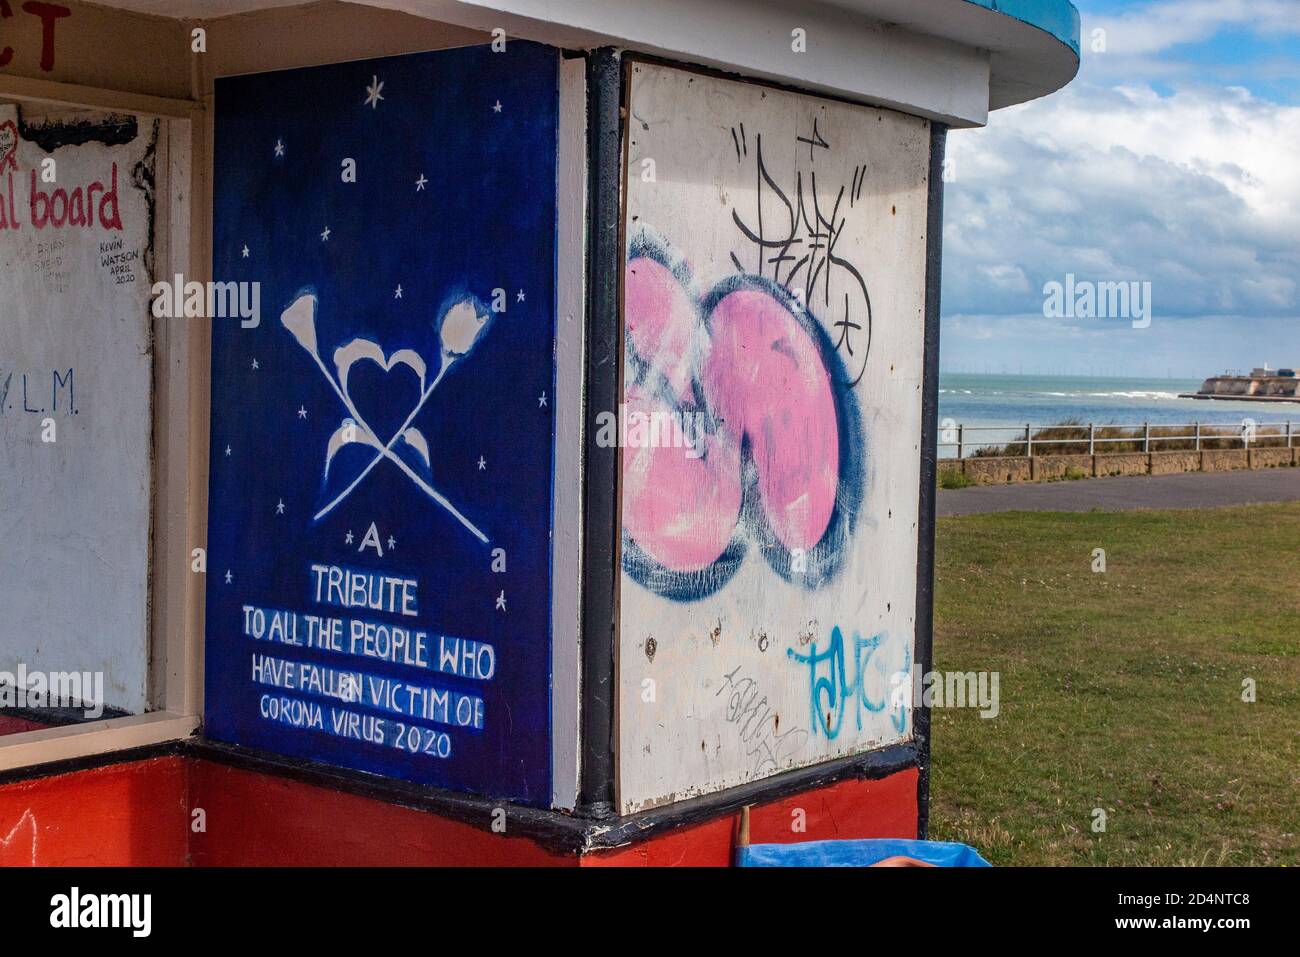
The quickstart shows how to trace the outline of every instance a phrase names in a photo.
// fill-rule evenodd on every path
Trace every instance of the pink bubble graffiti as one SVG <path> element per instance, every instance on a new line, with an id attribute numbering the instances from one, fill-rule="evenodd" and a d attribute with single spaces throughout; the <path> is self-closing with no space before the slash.
<path id="1" fill-rule="evenodd" d="M 855 403 L 832 347 L 820 327 L 781 286 L 761 277 L 740 274 L 726 279 L 697 302 L 685 266 L 647 232 L 634 240 L 625 271 L 626 372 L 625 415 L 695 416 L 703 422 L 696 457 L 653 443 L 623 449 L 624 567 L 637 581 L 668 597 L 691 601 L 718 590 L 740 566 L 747 537 L 756 541 L 775 570 L 787 579 L 816 588 L 834 575 L 858 500 L 859 438 Z"/>

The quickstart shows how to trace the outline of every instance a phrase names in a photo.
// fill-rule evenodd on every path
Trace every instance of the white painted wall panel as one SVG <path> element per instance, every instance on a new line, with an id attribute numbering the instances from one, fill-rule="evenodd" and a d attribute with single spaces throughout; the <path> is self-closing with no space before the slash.
<path id="1" fill-rule="evenodd" d="M 623 814 L 911 738 L 910 702 L 891 702 L 891 678 L 910 671 L 914 642 L 929 125 L 918 118 L 652 65 L 632 67 L 627 158 L 626 354 L 622 504 L 623 560 L 618 658 L 618 794 Z M 691 448 L 670 448 L 635 430 L 629 410 L 672 413 Z"/>
<path id="2" fill-rule="evenodd" d="M 141 119 L 138 134 L 130 143 L 109 146 L 97 140 L 60 146 L 51 153 L 19 136 L 15 107 L 0 107 L 0 192 L 5 222 L 0 231 L 0 670 L 103 671 L 106 705 L 137 713 L 146 707 L 148 551 L 149 547 L 151 354 L 149 316 L 150 203 L 144 187 L 152 189 L 154 124 Z M 42 160 L 54 159 L 54 182 L 41 181 Z M 55 442 L 42 441 L 46 420 L 53 421 Z M 94 124 L 104 117 L 81 113 L 77 118 Z M 32 204 L 33 170 L 41 199 Z M 110 199 L 116 169 L 116 209 Z"/>

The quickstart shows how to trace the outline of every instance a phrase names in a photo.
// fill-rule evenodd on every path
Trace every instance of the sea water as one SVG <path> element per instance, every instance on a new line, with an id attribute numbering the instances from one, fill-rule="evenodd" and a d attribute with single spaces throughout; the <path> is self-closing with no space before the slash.
<path id="1" fill-rule="evenodd" d="M 1178 394 L 1197 391 L 1202 380 L 1066 376 L 998 375 L 943 373 L 939 381 L 939 430 L 964 425 L 963 440 L 967 451 L 981 444 L 1003 444 L 1023 438 L 1026 422 L 1037 428 L 1072 421 L 1084 424 L 1134 426 L 1192 424 L 1241 427 L 1247 419 L 1255 423 L 1261 436 L 1290 420 L 1300 445 L 1300 403 L 1182 399 Z M 940 446 L 939 457 L 955 457 L 956 446 Z M 975 431 L 983 427 L 998 427 L 997 431 Z"/>

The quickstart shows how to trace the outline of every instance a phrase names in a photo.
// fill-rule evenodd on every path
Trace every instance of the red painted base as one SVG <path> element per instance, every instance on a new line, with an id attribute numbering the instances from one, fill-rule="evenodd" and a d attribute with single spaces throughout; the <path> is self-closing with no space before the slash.
<path id="1" fill-rule="evenodd" d="M 915 838 L 917 834 L 917 771 L 909 770 L 875 781 L 848 780 L 750 809 L 750 843 L 793 843 L 817 840 L 868 838 Z M 636 844 L 607 851 L 594 852 L 581 858 L 583 866 L 730 866 L 734 849 L 734 836 L 739 816 L 738 812 L 692 826 L 680 828 Z"/>
<path id="2" fill-rule="evenodd" d="M 191 796 L 194 806 L 206 810 L 207 831 L 191 835 L 192 860 L 195 865 L 295 865 L 318 866 L 341 865 L 573 865 L 577 859 L 550 854 L 528 839 L 496 834 L 425 812 L 285 779 L 196 759 L 191 767 Z"/>
<path id="3" fill-rule="evenodd" d="M 0 865 L 102 866 L 176 866 L 188 864 L 187 758 L 171 757 L 113 765 L 76 773 L 23 781 L 0 787 Z"/>
<path id="4" fill-rule="evenodd" d="M 265 774 L 187 757 L 167 757 L 116 765 L 0 786 L 0 866 L 9 865 L 263 865 L 727 866 L 732 858 L 736 813 L 666 831 L 632 845 L 579 855 L 552 852 L 523 837 L 499 834 L 430 813 Z M 751 815 L 751 842 L 758 843 L 873 837 L 916 837 L 918 773 L 911 769 L 877 781 L 845 781 L 753 808 Z"/>

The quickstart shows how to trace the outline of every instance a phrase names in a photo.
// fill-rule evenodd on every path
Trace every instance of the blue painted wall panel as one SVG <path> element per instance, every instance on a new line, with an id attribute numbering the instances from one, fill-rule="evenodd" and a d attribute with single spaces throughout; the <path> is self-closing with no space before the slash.
<path id="1" fill-rule="evenodd" d="M 221 80 L 216 87 L 214 279 L 259 284 L 260 324 L 245 329 L 237 318 L 214 319 L 206 647 L 206 732 L 211 738 L 377 774 L 540 804 L 550 797 L 550 640 L 557 54 L 541 46 L 512 41 L 506 54 L 478 47 Z"/>

